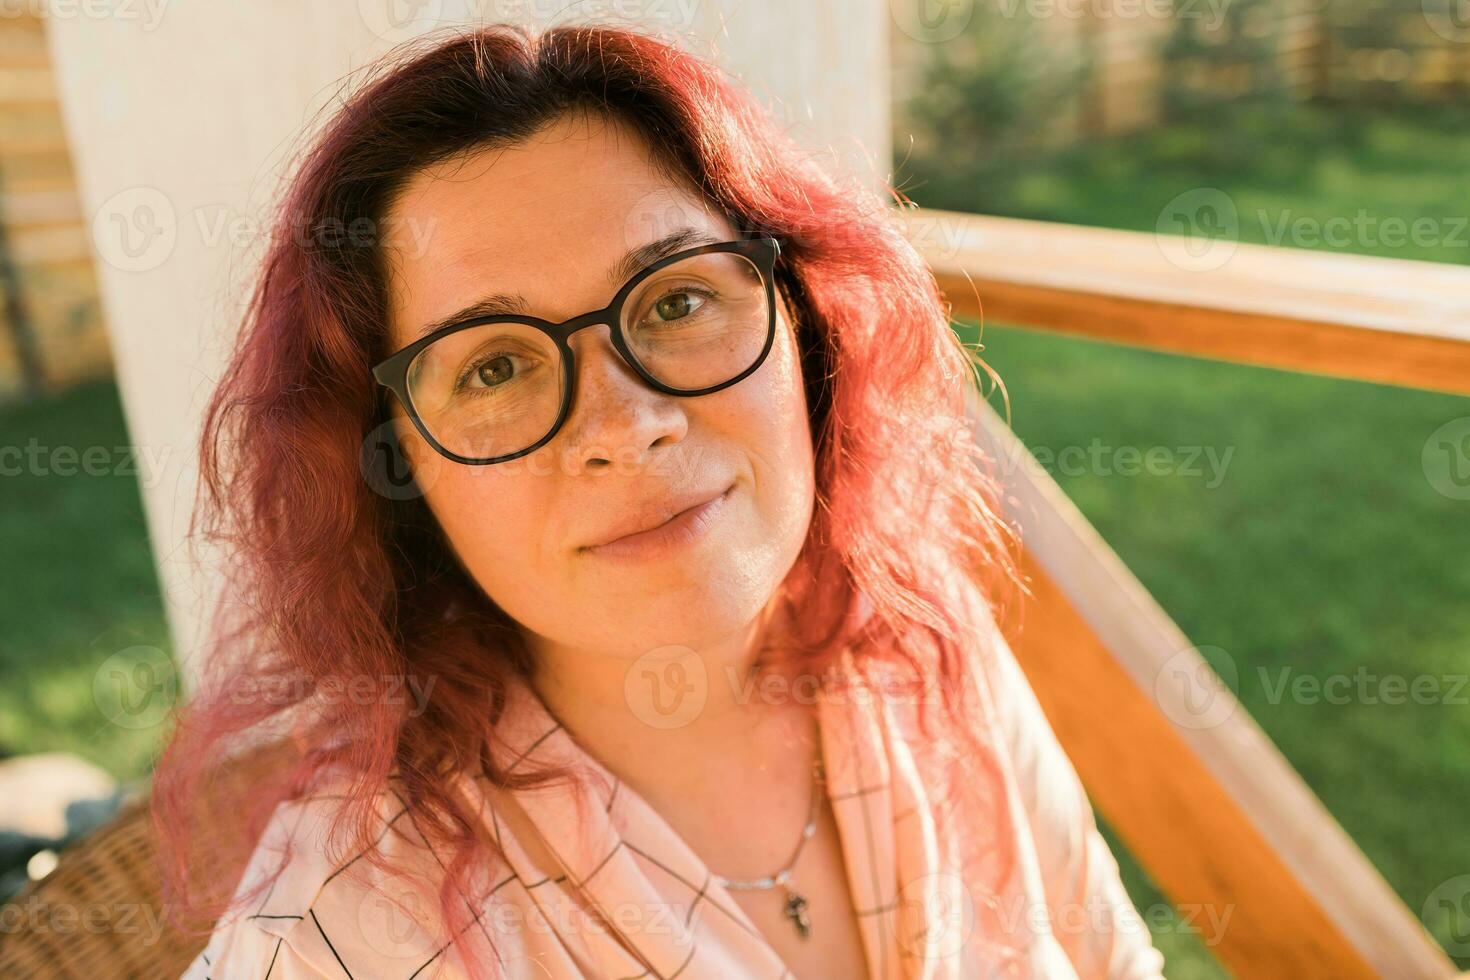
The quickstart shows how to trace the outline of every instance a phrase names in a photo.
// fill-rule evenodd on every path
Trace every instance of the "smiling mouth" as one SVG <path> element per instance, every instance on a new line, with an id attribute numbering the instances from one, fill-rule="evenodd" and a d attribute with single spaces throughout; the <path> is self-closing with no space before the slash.
<path id="1" fill-rule="evenodd" d="M 627 560 L 645 559 L 659 556 L 694 543 L 703 538 L 724 511 L 734 488 L 733 484 L 714 498 L 681 511 L 655 527 L 625 535 L 610 541 L 581 549 L 584 554 L 608 559 Z"/>

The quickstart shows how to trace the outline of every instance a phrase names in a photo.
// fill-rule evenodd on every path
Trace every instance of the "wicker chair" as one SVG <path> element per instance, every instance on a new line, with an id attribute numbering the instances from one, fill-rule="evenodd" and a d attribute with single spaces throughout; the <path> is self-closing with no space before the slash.
<path id="1" fill-rule="evenodd" d="M 62 851 L 57 867 L 0 908 L 0 977 L 4 980 L 176 980 L 208 942 L 205 935 L 185 935 L 169 926 L 163 914 L 156 846 L 145 797 L 125 804 L 112 820 L 86 838 Z M 223 799 L 235 799 L 248 788 L 257 775 L 283 763 L 294 750 L 283 741 L 250 750 L 223 769 L 215 784 Z M 213 851 L 189 869 L 192 876 L 238 875 L 244 866 L 227 868 Z"/>
<path id="2" fill-rule="evenodd" d="M 186 937 L 165 925 L 161 904 L 153 838 L 145 803 L 128 803 L 110 823 L 63 852 L 57 868 L 48 876 L 30 885 L 11 901 L 5 937 L 0 943 L 0 978 L 24 980 L 143 978 L 176 980 L 205 944 L 205 937 Z"/>

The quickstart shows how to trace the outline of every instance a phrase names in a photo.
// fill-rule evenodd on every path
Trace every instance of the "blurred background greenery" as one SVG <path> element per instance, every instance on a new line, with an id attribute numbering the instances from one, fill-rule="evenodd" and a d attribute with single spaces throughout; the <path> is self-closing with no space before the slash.
<path id="1" fill-rule="evenodd" d="M 1470 770 L 1470 691 L 1454 688 L 1470 668 L 1470 513 L 1427 481 L 1420 454 L 1428 437 L 1445 422 L 1470 415 L 1470 399 L 1145 352 L 993 322 L 957 327 L 999 374 L 1011 399 L 1013 428 L 1027 445 L 1052 457 L 1070 447 L 1202 447 L 1229 461 L 1222 478 L 1118 473 L 1106 467 L 1048 467 L 1063 488 L 1192 640 L 1238 684 L 1243 703 L 1407 904 L 1445 945 L 1453 945 L 1449 918 L 1424 907 L 1437 884 L 1470 870 L 1470 836 L 1464 833 Z M 944 40 L 895 34 L 895 184 L 918 205 L 958 211 L 1153 232 L 1171 200 L 1189 191 L 1214 187 L 1235 204 L 1237 240 L 1463 264 L 1470 258 L 1470 45 L 1440 39 L 1421 4 L 1284 4 L 1255 0 L 1226 6 L 1212 31 L 1208 16 L 1173 16 L 1164 24 L 1061 24 L 1026 13 L 1026 5 L 979 6 L 964 32 Z M 1435 678 L 1444 697 L 1435 703 L 1307 703 L 1279 693 L 1281 677 L 1354 675 Z M 1154 931 L 1172 978 L 1227 975 L 1208 951 L 1208 928 L 1195 936 L 1176 917 Z M 1142 910 L 1164 900 L 1115 840 L 1130 891 Z M 1325 229 L 1332 220 L 1346 234 L 1306 236 L 1291 229 Z"/>

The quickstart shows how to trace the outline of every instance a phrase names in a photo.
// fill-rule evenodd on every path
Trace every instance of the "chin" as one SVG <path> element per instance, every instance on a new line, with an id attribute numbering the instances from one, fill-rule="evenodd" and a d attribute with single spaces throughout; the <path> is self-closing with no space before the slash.
<path id="1" fill-rule="evenodd" d="M 580 638 L 565 637 L 566 642 L 587 648 L 614 651 L 620 656 L 636 658 L 658 647 L 675 645 L 703 648 L 725 640 L 751 623 L 762 612 L 779 585 L 780 577 L 769 575 L 746 577 L 728 563 L 717 563 L 710 567 L 701 566 L 697 575 L 689 567 L 657 584 L 646 578 L 647 588 L 619 589 L 620 596 L 591 604 L 582 621 L 586 626 L 596 625 L 596 630 L 583 630 Z M 568 624 L 564 621 L 556 626 L 564 633 Z"/>

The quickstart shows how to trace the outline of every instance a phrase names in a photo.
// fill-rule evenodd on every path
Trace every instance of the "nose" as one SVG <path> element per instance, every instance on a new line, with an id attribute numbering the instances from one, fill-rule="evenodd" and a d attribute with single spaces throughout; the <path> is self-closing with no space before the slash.
<path id="1" fill-rule="evenodd" d="M 615 465 L 641 472 L 656 461 L 660 450 L 682 441 L 688 429 L 688 420 L 680 399 L 650 388 L 612 346 L 609 326 L 597 323 L 580 331 L 569 340 L 575 354 L 576 377 L 572 403 L 563 432 L 565 460 L 591 472 Z"/>

